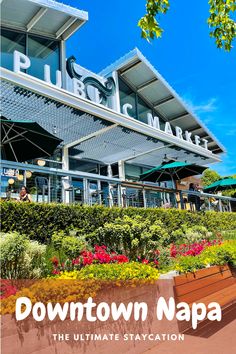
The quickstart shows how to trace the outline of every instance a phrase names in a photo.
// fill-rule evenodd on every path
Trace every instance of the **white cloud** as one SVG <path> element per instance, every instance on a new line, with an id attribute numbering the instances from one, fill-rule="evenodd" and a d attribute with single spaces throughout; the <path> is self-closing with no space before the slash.
<path id="1" fill-rule="evenodd" d="M 218 107 L 216 106 L 217 99 L 213 97 L 214 98 L 211 98 L 207 101 L 199 103 L 200 104 L 194 103 L 194 101 L 192 99 L 188 98 L 184 99 L 187 104 L 192 110 L 194 112 L 197 114 L 206 113 L 210 113 L 216 111 Z"/>

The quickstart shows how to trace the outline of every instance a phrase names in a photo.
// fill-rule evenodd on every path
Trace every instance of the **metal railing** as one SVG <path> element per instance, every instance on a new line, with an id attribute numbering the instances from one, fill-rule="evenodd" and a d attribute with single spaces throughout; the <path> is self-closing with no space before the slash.
<path id="1" fill-rule="evenodd" d="M 203 211 L 210 210 L 222 212 L 231 212 L 233 209 L 232 204 L 236 204 L 236 198 L 214 194 L 186 190 L 182 191 L 179 191 L 180 197 L 181 210 L 182 209 L 188 209 L 189 206 L 190 210 Z"/>

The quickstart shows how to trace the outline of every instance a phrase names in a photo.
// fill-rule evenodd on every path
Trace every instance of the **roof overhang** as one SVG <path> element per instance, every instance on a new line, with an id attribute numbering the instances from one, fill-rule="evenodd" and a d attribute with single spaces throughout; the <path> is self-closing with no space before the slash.
<path id="1" fill-rule="evenodd" d="M 164 156 L 176 157 L 180 161 L 194 162 L 204 164 L 220 161 L 219 157 L 208 150 L 177 138 L 160 130 L 154 129 L 148 125 L 104 106 L 79 97 L 74 94 L 26 74 L 22 73 L 15 73 L 1 67 L 2 89 L 2 111 L 7 118 L 12 119 L 20 118 L 37 122 L 50 132 L 63 139 L 65 147 L 73 147 L 75 151 L 75 158 L 82 159 L 90 159 L 100 161 L 106 164 L 114 163 L 120 160 L 145 166 L 155 166 L 162 162 Z"/>
<path id="2" fill-rule="evenodd" d="M 88 13 L 58 2 L 53 0 L 1 0 L 1 24 L 6 27 L 24 31 L 35 34 L 42 35 L 52 38 L 65 40 L 68 38 L 80 27 L 88 20 Z"/>
<path id="3" fill-rule="evenodd" d="M 208 146 L 210 150 L 216 154 L 219 154 L 226 151 L 224 147 L 194 113 L 160 74 L 148 61 L 139 50 L 136 48 L 123 57 L 103 70 L 99 75 L 108 76 L 115 71 L 125 80 L 130 87 L 142 97 L 142 99 L 152 106 L 158 116 L 164 120 L 169 122 L 173 127 L 178 126 L 184 131 L 192 132 L 193 135 L 197 135 L 201 138 L 208 140 Z"/>

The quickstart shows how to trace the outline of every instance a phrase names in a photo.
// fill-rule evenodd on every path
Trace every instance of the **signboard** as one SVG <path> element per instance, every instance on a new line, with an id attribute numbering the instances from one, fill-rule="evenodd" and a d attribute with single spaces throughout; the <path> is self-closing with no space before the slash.
<path id="1" fill-rule="evenodd" d="M 103 78 L 86 70 L 75 63 L 76 59 L 73 55 L 67 59 L 66 67 L 69 79 L 70 79 L 67 89 L 79 97 L 85 98 L 97 103 L 107 106 L 108 104 L 109 98 L 113 98 L 111 105 L 112 110 L 116 106 L 115 101 L 116 86 L 113 77 Z M 164 127 L 164 132 L 170 135 L 172 135 L 181 140 L 184 140 L 191 144 L 208 149 L 208 141 L 205 139 L 197 135 L 192 135 L 192 133 L 188 131 L 184 131 L 178 126 L 173 127 L 167 120 Z M 31 64 L 30 58 L 23 54 L 15 50 L 14 53 L 14 61 L 13 66 L 16 73 L 22 72 L 22 70 L 28 69 Z M 159 116 L 153 116 L 148 112 L 147 117 L 148 124 L 155 129 L 161 130 Z M 46 64 L 44 66 L 44 80 L 48 83 L 52 85 L 50 74 L 50 66 Z M 56 81 L 55 85 L 60 88 L 62 87 L 62 73 L 58 69 L 56 72 Z M 132 109 L 132 105 L 128 103 L 123 105 L 123 113 L 129 117 L 129 110 Z"/>

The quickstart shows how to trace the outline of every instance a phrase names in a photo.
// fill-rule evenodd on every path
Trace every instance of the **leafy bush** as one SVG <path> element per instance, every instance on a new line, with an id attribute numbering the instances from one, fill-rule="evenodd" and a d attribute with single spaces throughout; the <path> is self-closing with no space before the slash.
<path id="1" fill-rule="evenodd" d="M 213 265 L 220 265 L 231 264 L 235 266 L 236 264 L 236 242 L 235 240 L 233 241 L 226 241 L 222 244 L 218 246 L 212 246 L 207 248 L 202 252 L 201 257 L 202 261 L 206 264 Z"/>
<path id="2" fill-rule="evenodd" d="M 158 279 L 159 275 L 158 270 L 150 266 L 143 264 L 135 262 L 129 262 L 131 263 L 115 264 L 97 264 L 89 265 L 81 269 L 80 271 L 66 272 L 59 276 L 60 279 L 69 279 L 74 278 L 82 280 L 86 280 L 90 279 L 115 281 L 124 280 L 132 280 L 137 279 L 154 280 Z"/>
<path id="3" fill-rule="evenodd" d="M 125 215 L 134 218 L 139 215 L 144 219 L 148 219 L 152 224 L 157 221 L 161 221 L 165 226 L 166 231 L 170 236 L 173 231 L 180 229 L 184 223 L 189 229 L 196 225 L 200 225 L 206 227 L 210 232 L 236 229 L 236 213 L 225 213 L 207 212 L 193 213 L 185 210 L 169 209 L 161 209 L 157 208 L 153 209 L 133 208 L 108 208 L 101 206 L 87 206 L 54 204 L 32 203 L 25 203 L 5 202 L 1 202 L 2 220 L 2 232 L 15 231 L 26 234 L 32 239 L 49 244 L 53 233 L 63 230 L 67 233 L 69 229 L 76 228 L 80 234 L 87 234 L 93 232 L 106 223 L 113 223 L 115 219 L 121 218 Z M 176 242 L 169 238 L 168 242 Z"/>
<path id="4" fill-rule="evenodd" d="M 201 225 L 194 225 L 191 227 L 185 224 L 183 224 L 180 229 L 176 230 L 172 232 L 171 237 L 172 242 L 176 243 L 176 244 L 180 243 L 178 242 L 190 244 L 188 243 L 194 243 L 199 242 L 203 240 L 208 240 L 208 241 L 216 236 L 213 233 L 208 231 L 206 227 Z"/>
<path id="5" fill-rule="evenodd" d="M 221 233 L 221 237 L 225 240 L 236 240 L 236 230 L 228 230 L 226 231 L 222 231 Z"/>
<path id="6" fill-rule="evenodd" d="M 201 257 L 200 256 L 194 257 L 196 256 L 182 256 L 180 257 L 179 257 L 175 267 L 175 269 L 181 273 L 194 272 L 198 271 L 197 270 L 205 267 L 205 265 L 203 262 Z"/>
<path id="7" fill-rule="evenodd" d="M 86 241 L 84 237 L 82 236 L 79 237 L 75 236 L 68 236 L 64 231 L 60 231 L 58 232 L 54 232 L 52 236 L 52 245 L 56 251 L 58 251 L 60 259 L 61 261 L 62 259 L 62 254 L 63 254 L 71 260 L 74 258 L 78 257 L 81 251 L 89 247 L 88 246 Z"/>
<path id="8" fill-rule="evenodd" d="M 46 245 L 41 245 L 36 241 L 30 241 L 25 235 L 21 235 L 16 232 L 11 233 L 1 233 L 0 242 L 1 254 L 0 252 L 1 272 L 1 277 L 4 278 L 14 279 L 17 278 L 38 278 L 42 275 L 44 266 L 44 258 L 46 250 Z"/>
<path id="9" fill-rule="evenodd" d="M 168 235 L 161 221 L 157 221 L 152 224 L 150 220 L 146 218 L 146 220 L 139 216 L 132 218 L 128 216 L 124 216 L 123 218 L 119 218 L 115 219 L 113 223 L 105 223 L 103 227 L 98 228 L 91 236 L 92 243 L 97 243 L 104 244 L 110 248 L 120 253 L 124 253 L 128 257 L 134 260 L 138 257 L 144 257 L 149 251 L 157 248 L 160 240 L 167 238 Z"/>

